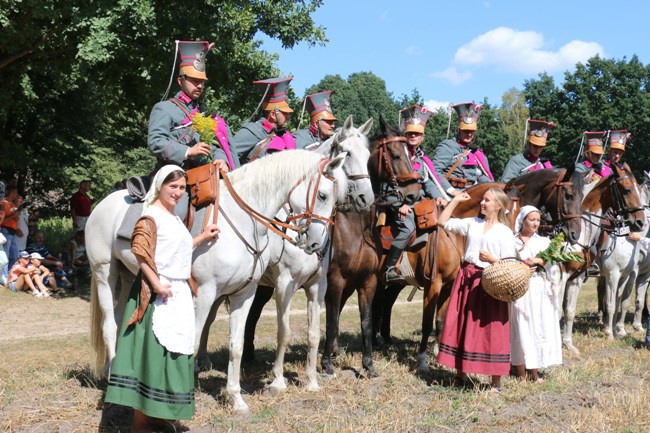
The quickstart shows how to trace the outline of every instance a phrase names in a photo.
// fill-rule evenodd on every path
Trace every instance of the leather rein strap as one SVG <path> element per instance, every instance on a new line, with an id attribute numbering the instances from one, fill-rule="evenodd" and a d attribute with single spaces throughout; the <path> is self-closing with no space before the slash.
<path id="1" fill-rule="evenodd" d="M 452 166 L 449 171 L 445 174 L 444 178 L 448 179 L 451 175 L 459 166 L 463 161 L 468 154 L 470 150 L 471 149 L 465 149 L 463 153 Z"/>
<path id="2" fill-rule="evenodd" d="M 301 218 L 307 218 L 306 228 L 302 228 L 293 224 L 282 222 L 265 216 L 251 207 L 238 195 L 228 177 L 223 172 L 221 175 L 224 183 L 237 205 L 254 219 L 265 227 L 289 242 L 296 245 L 296 242 L 279 228 L 290 229 L 299 232 L 305 232 L 313 219 L 321 220 L 329 224 L 333 224 L 331 216 L 328 218 L 313 213 L 313 207 L 317 198 L 318 191 L 318 187 L 321 177 L 325 177 L 335 182 L 334 178 L 324 173 L 324 167 L 331 161 L 326 158 L 320 159 L 318 177 L 310 200 L 310 189 L 314 183 L 310 178 L 306 199 L 307 207 L 304 213 L 298 215 L 289 217 L 287 221 L 294 221 Z M 291 189 L 289 193 L 289 197 L 299 184 L 305 181 L 310 174 L 305 174 Z"/>

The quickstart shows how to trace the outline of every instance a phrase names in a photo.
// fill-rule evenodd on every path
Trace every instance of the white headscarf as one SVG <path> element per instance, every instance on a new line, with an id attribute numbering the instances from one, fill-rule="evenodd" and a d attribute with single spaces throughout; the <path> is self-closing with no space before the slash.
<path id="1" fill-rule="evenodd" d="M 520 212 L 516 220 L 515 225 L 515 233 L 518 234 L 520 233 L 523 223 L 523 222 L 528 215 L 532 212 L 536 212 L 541 214 L 540 210 L 538 209 L 534 206 L 530 205 L 527 205 L 522 207 Z"/>
<path id="2" fill-rule="evenodd" d="M 143 212 L 152 204 L 158 199 L 161 187 L 165 178 L 172 172 L 179 171 L 184 173 L 183 169 L 176 165 L 170 164 L 164 166 L 158 171 L 154 177 L 151 185 L 144 199 Z"/>

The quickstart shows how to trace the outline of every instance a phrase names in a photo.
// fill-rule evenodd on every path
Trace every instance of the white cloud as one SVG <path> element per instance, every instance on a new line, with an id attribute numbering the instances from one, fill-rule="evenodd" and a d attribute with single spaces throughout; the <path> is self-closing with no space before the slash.
<path id="1" fill-rule="evenodd" d="M 410 45 L 412 46 L 408 46 L 405 50 L 406 54 L 410 56 L 416 55 L 420 55 L 422 53 L 421 48 L 415 45 Z"/>
<path id="2" fill-rule="evenodd" d="M 469 71 L 465 71 L 461 72 L 455 67 L 453 66 L 448 68 L 443 71 L 437 71 L 430 74 L 431 77 L 444 79 L 448 81 L 453 85 L 458 85 L 468 80 L 472 77 L 472 73 Z"/>
<path id="3" fill-rule="evenodd" d="M 424 106 L 428 109 L 432 111 L 437 111 L 442 108 L 443 109 L 447 112 L 449 111 L 450 107 L 449 108 L 450 102 L 446 101 L 439 101 L 431 99 L 429 100 L 424 101 Z"/>
<path id="4" fill-rule="evenodd" d="M 500 71 L 525 73 L 556 72 L 570 69 L 578 62 L 584 62 L 595 55 L 604 56 L 603 47 L 597 43 L 574 40 L 569 42 L 556 51 L 543 50 L 544 44 L 544 38 L 542 34 L 532 31 L 519 31 L 505 27 L 498 27 L 474 38 L 468 43 L 460 47 L 455 53 L 454 62 L 459 65 L 471 66 L 494 65 Z"/>

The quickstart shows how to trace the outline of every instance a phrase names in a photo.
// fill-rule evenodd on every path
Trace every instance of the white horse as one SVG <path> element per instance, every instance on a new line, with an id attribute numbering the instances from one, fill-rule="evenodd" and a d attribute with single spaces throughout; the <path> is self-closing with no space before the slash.
<path id="1" fill-rule="evenodd" d="M 327 287 L 327 261 L 315 255 L 308 255 L 302 250 L 279 238 L 271 238 L 272 263 L 258 284 L 275 289 L 274 293 L 278 322 L 276 358 L 273 369 L 275 380 L 268 386 L 272 392 L 280 392 L 286 390 L 286 381 L 283 375 L 284 356 L 291 337 L 290 322 L 290 303 L 293 296 L 301 287 L 305 289 L 308 302 L 307 306 L 308 328 L 308 349 L 306 365 L 306 373 L 308 381 L 306 388 L 314 391 L 319 389 L 316 370 L 318 345 L 320 340 L 320 314 Z M 340 203 L 351 206 L 356 211 L 361 212 L 368 211 L 375 199 L 368 171 L 368 160 L 370 156 L 369 143 L 366 137 L 372 126 L 372 118 L 367 121 L 358 129 L 353 127 L 351 115 L 346 121 L 342 129 L 337 130 L 336 134 L 313 151 L 331 156 L 347 151 L 347 157 L 344 169 L 350 182 L 348 198 L 349 203 Z M 252 327 L 252 334 L 259 317 L 250 317 L 261 312 L 261 304 L 259 310 L 251 311 L 246 328 Z M 198 353 L 204 356 L 207 332 L 204 333 Z M 253 350 L 252 341 L 254 335 L 247 335 L 249 349 Z M 264 304 L 268 297 L 262 301 L 256 299 L 256 303 Z M 257 298 L 264 293 L 257 293 Z"/>
<path id="2" fill-rule="evenodd" d="M 632 241 L 626 236 L 616 236 L 610 235 L 602 247 L 599 260 L 601 271 L 601 277 L 599 281 L 599 302 L 603 316 L 604 332 L 609 339 L 614 338 L 614 330 L 617 336 L 622 337 L 627 335 L 624 325 L 625 313 L 628 307 L 635 284 L 641 284 L 644 299 L 648 276 L 645 276 L 638 282 L 642 272 L 648 273 L 648 252 L 644 246 L 645 242 L 639 241 Z M 639 190 L 640 202 L 647 207 L 649 200 L 647 185 Z M 639 234 L 643 237 L 647 236 L 648 228 L 647 224 Z M 637 330 L 640 325 L 640 311 L 638 323 L 634 325 Z M 637 298 L 639 298 L 639 289 L 637 289 Z"/>
<path id="3" fill-rule="evenodd" d="M 583 212 L 581 234 L 578 244 L 584 248 L 584 252 L 589 251 L 596 243 L 600 234 L 604 210 L 611 208 L 623 215 L 625 224 L 636 230 L 640 230 L 644 222 L 638 215 L 643 212 L 636 206 L 640 203 L 639 188 L 628 166 L 622 169 L 613 166 L 614 175 L 596 182 L 585 185 L 584 197 L 582 207 Z M 577 305 L 577 299 L 584 277 L 584 271 L 568 271 L 564 270 L 560 282 L 561 291 L 559 299 L 563 300 L 563 317 L 562 336 L 563 344 L 567 349 L 575 353 L 579 353 L 572 342 L 572 333 Z"/>
<path id="4" fill-rule="evenodd" d="M 226 393 L 233 399 L 235 412 L 248 413 L 248 407 L 241 396 L 239 378 L 244 326 L 257 282 L 266 269 L 270 257 L 268 228 L 240 206 L 222 180 L 218 225 L 221 233 L 216 241 L 203 244 L 194 250 L 193 272 L 199 286 L 196 304 L 197 342 L 207 314 L 218 297 L 227 297 L 230 305 L 230 353 Z M 300 229 L 297 239 L 299 246 L 309 252 L 318 251 L 327 239 L 328 224 L 312 224 L 313 217 L 327 220 L 332 214 L 335 202 L 345 196 L 348 181 L 342 166 L 347 154 L 342 154 L 331 160 L 324 160 L 321 155 L 301 150 L 270 155 L 231 172 L 228 176 L 236 192 L 243 201 L 265 218 L 272 219 L 286 203 L 297 214 L 303 214 L 295 222 Z M 122 277 L 122 293 L 127 292 L 138 269 L 128 241 L 115 236 L 131 200 L 124 191 L 119 191 L 110 195 L 97 205 L 86 226 L 87 252 L 93 275 L 91 286 L 92 322 L 93 345 L 98 354 L 96 369 L 100 371 L 107 353 L 108 369 L 114 357 L 117 332 L 127 295 L 121 295 L 116 314 L 113 297 L 118 274 Z"/>

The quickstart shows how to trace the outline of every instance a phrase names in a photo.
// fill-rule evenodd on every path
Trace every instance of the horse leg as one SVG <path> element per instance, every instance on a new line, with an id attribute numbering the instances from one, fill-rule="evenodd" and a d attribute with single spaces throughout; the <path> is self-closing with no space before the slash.
<path id="1" fill-rule="evenodd" d="M 229 297 L 230 309 L 230 345 L 227 380 L 226 393 L 233 403 L 233 411 L 239 415 L 249 415 L 250 411 L 249 407 L 244 400 L 241 394 L 240 375 L 241 377 L 241 359 L 243 351 L 243 344 L 246 318 L 250 309 L 254 297 L 255 287 L 245 289 L 238 295 Z"/>
<path id="2" fill-rule="evenodd" d="M 318 391 L 319 387 L 317 379 L 317 363 L 318 347 L 320 340 L 320 314 L 324 296 L 327 287 L 326 283 L 326 279 L 321 279 L 321 281 L 306 288 L 308 300 L 307 311 L 308 309 L 308 350 L 306 362 L 306 374 L 308 382 L 305 388 L 310 391 Z"/>
<path id="3" fill-rule="evenodd" d="M 598 308 L 597 319 L 599 325 L 604 325 L 604 314 L 606 307 L 606 283 L 605 278 L 599 277 L 597 280 L 597 296 Z"/>
<path id="4" fill-rule="evenodd" d="M 635 311 L 633 325 L 634 330 L 639 331 L 643 331 L 642 320 L 642 316 L 643 310 L 646 300 L 646 296 L 648 285 L 650 281 L 650 273 L 639 276 L 637 280 L 636 290 L 635 307 Z"/>
<path id="5" fill-rule="evenodd" d="M 565 291 L 564 308 L 564 325 L 562 331 L 562 337 L 563 345 L 570 351 L 576 354 L 580 354 L 578 350 L 572 343 L 572 332 L 577 306 L 577 300 L 581 285 L 580 281 L 583 277 L 582 273 L 576 278 L 567 282 Z"/>
<path id="6" fill-rule="evenodd" d="M 338 284 L 333 284 L 332 280 L 328 280 L 327 290 L 325 295 L 326 313 L 326 336 L 325 343 L 321 360 L 321 366 L 324 374 L 334 377 L 336 376 L 332 365 L 332 358 L 335 348 L 338 344 L 336 341 L 339 331 L 339 320 L 341 305 L 342 285 Z"/>
<path id="7" fill-rule="evenodd" d="M 283 375 L 283 366 L 286 350 L 291 337 L 290 320 L 289 310 L 292 297 L 295 292 L 295 281 L 290 281 L 286 284 L 278 283 L 278 287 L 275 293 L 275 300 L 277 315 L 277 345 L 275 362 L 272 371 L 275 378 L 268 388 L 275 394 L 286 391 L 286 381 Z"/>
<path id="8" fill-rule="evenodd" d="M 421 373 L 427 373 L 429 370 L 426 353 L 428 344 L 429 337 L 433 330 L 433 325 L 434 317 L 442 283 L 442 278 L 441 273 L 437 272 L 431 284 L 429 285 L 423 298 L 422 327 L 422 335 L 418 352 L 416 357 L 418 364 L 417 370 Z"/>
<path id="9" fill-rule="evenodd" d="M 383 313 L 385 302 L 386 293 L 385 293 L 387 289 L 386 285 L 382 283 L 378 283 L 379 285 L 376 291 L 375 295 L 373 299 L 372 312 L 373 321 L 372 328 L 372 340 L 373 348 L 380 348 L 381 344 L 377 338 L 377 334 L 383 326 Z"/>
<path id="10" fill-rule="evenodd" d="M 195 360 L 197 368 L 201 370 L 208 370 L 212 368 L 210 360 L 207 353 L 207 344 L 210 326 L 214 320 L 218 306 L 215 304 L 217 292 L 216 281 L 212 280 L 201 283 L 198 292 L 195 302 L 195 329 L 196 331 L 195 344 L 196 353 Z"/>
<path id="11" fill-rule="evenodd" d="M 358 292 L 358 300 L 361 319 L 362 345 L 362 365 L 368 378 L 379 377 L 374 368 L 372 356 L 372 303 L 377 284 L 377 274 L 371 273 L 366 282 Z"/>
<path id="12" fill-rule="evenodd" d="M 384 299 L 381 322 L 381 335 L 385 343 L 390 344 L 392 343 L 391 329 L 392 309 L 399 295 L 405 286 L 398 284 L 392 284 L 387 286 L 384 295 Z M 376 292 L 374 296 L 377 296 Z"/>
<path id="13" fill-rule="evenodd" d="M 92 322 L 93 347 L 97 355 L 95 365 L 96 374 L 101 377 L 110 375 L 110 369 L 115 356 L 116 346 L 118 334 L 118 327 L 115 316 L 114 301 L 115 287 L 117 283 L 117 278 L 118 272 L 114 269 L 118 266 L 114 259 L 109 263 L 99 264 L 93 265 L 91 287 L 92 308 L 93 324 Z"/>
<path id="14" fill-rule="evenodd" d="M 620 275 L 616 272 L 611 272 L 606 280 L 605 304 L 604 317 L 604 333 L 608 339 L 614 339 L 613 328 L 614 318 L 616 314 L 616 310 L 618 293 L 618 287 Z"/>
<path id="15" fill-rule="evenodd" d="M 255 330 L 264 306 L 266 305 L 273 296 L 274 291 L 273 287 L 259 285 L 257 289 L 255 295 L 249 314 L 246 321 L 244 340 L 244 346 L 242 360 L 245 363 L 251 363 L 255 361 L 254 342 Z"/>
<path id="16" fill-rule="evenodd" d="M 624 325 L 626 313 L 629 307 L 630 300 L 636 279 L 636 272 L 632 271 L 627 276 L 624 284 L 619 286 L 620 296 L 618 299 L 618 306 L 619 306 L 617 318 L 616 331 L 617 336 L 622 337 L 626 336 L 627 332 Z"/>

